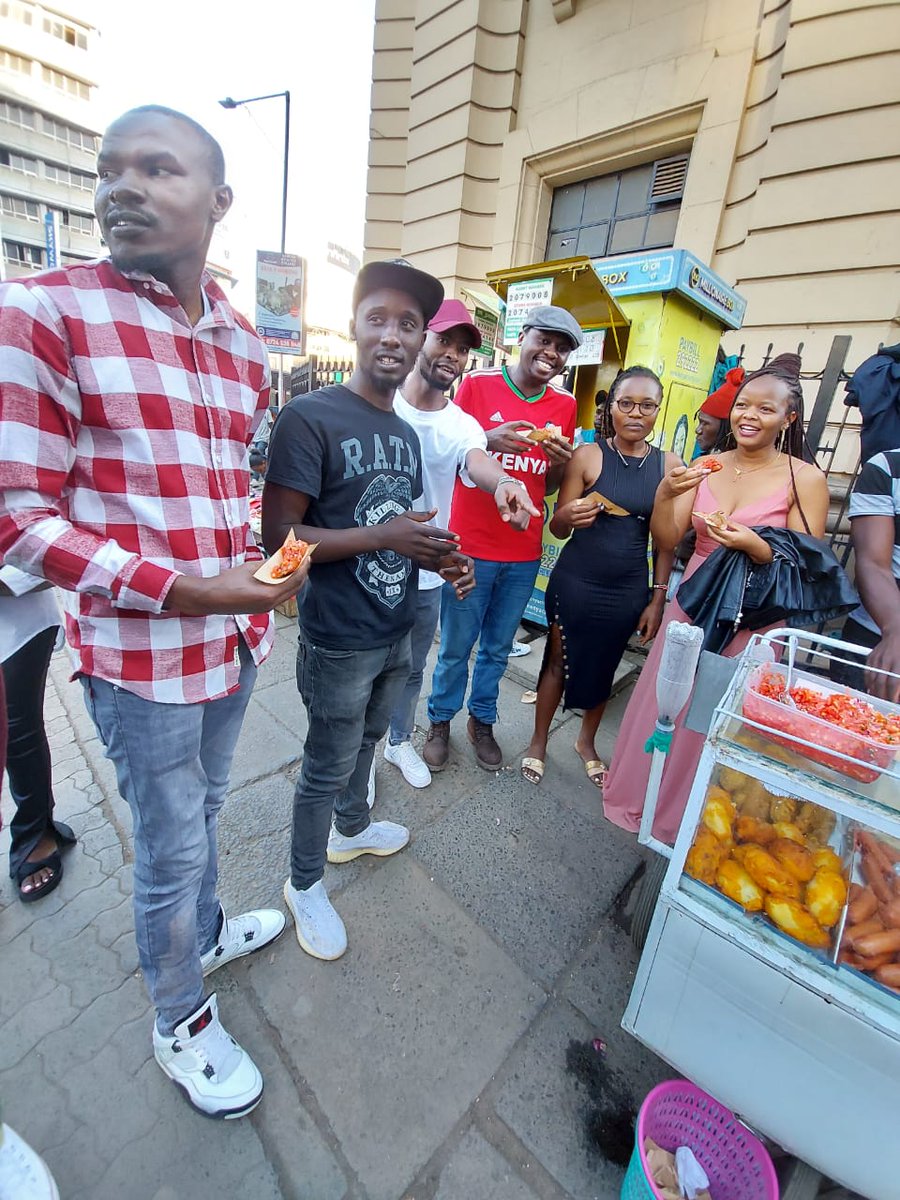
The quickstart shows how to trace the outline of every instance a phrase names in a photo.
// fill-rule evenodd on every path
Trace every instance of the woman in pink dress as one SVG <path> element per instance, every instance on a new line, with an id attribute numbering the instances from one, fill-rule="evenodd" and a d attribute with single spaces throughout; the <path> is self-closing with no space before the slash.
<path id="1" fill-rule="evenodd" d="M 676 546 L 692 522 L 697 534 L 696 549 L 684 572 L 687 579 L 718 546 L 741 550 L 757 563 L 771 562 L 772 550 L 751 526 L 774 526 L 823 537 L 829 500 L 826 478 L 816 466 L 802 462 L 803 408 L 799 376 L 800 360 L 797 355 L 781 355 L 761 370 L 747 376 L 734 401 L 729 418 L 734 446 L 716 457 L 721 469 L 710 471 L 699 458 L 689 467 L 677 466 L 663 478 L 657 494 L 651 526 L 654 543 L 661 548 Z M 657 720 L 656 677 L 669 621 L 689 622 L 675 597 L 670 604 L 625 713 L 604 789 L 604 812 L 608 819 L 633 832 L 639 828 L 650 767 L 650 755 L 643 750 Z M 679 718 L 664 769 L 653 832 L 660 841 L 673 844 L 685 808 L 705 738 L 685 728 Z M 741 653 L 751 634 L 743 629 L 723 651 L 729 658 Z M 728 518 L 724 529 L 708 523 L 697 514 L 719 512 Z"/>

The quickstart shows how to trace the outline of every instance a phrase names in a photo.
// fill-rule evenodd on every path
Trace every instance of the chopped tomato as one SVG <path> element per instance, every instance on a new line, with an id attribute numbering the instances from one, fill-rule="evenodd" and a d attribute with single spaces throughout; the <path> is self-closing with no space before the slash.
<path id="1" fill-rule="evenodd" d="M 873 706 L 860 698 L 840 692 L 829 693 L 803 685 L 796 685 L 790 689 L 790 694 L 797 708 L 804 712 L 839 728 L 884 745 L 900 745 L 900 716 L 882 713 Z M 775 671 L 767 669 L 762 675 L 754 690 L 766 698 L 783 702 L 785 690 L 783 676 Z"/>
<path id="2" fill-rule="evenodd" d="M 704 456 L 692 461 L 691 466 L 714 473 L 722 470 L 723 465 L 717 458 L 710 456 Z"/>
<path id="3" fill-rule="evenodd" d="M 280 562 L 272 568 L 271 574 L 274 579 L 286 578 L 294 573 L 300 566 L 310 546 L 304 540 L 295 539 L 286 541 L 282 548 Z"/>

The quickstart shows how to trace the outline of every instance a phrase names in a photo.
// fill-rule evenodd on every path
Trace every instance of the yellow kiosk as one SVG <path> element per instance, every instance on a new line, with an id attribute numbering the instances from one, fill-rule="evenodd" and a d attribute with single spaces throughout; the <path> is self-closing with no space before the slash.
<path id="1" fill-rule="evenodd" d="M 741 328 L 747 301 L 688 251 L 672 249 L 650 254 L 621 255 L 603 259 L 575 258 L 491 272 L 486 280 L 505 305 L 497 338 L 504 347 L 514 348 L 526 312 L 535 305 L 553 303 L 569 310 L 585 331 L 585 344 L 570 356 L 568 366 L 576 366 L 573 389 L 578 405 L 578 427 L 593 430 L 596 392 L 608 389 L 620 369 L 637 364 L 649 366 L 659 375 L 663 386 L 663 405 L 653 441 L 659 447 L 689 458 L 694 448 L 694 415 L 708 393 L 722 330 Z M 545 500 L 544 550 L 535 590 L 525 612 L 526 618 L 546 625 L 543 597 L 547 579 L 563 544 L 550 534 L 548 524 L 554 497 Z"/>

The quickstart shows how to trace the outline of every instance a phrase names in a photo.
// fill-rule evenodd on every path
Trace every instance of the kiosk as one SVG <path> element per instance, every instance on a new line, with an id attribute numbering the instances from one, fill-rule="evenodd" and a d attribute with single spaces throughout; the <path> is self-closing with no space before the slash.
<path id="1" fill-rule="evenodd" d="M 535 264 L 488 273 L 487 282 L 505 305 L 497 339 L 509 351 L 515 346 L 525 313 L 536 305 L 553 303 L 570 311 L 585 331 L 585 344 L 570 356 L 567 369 L 574 367 L 573 391 L 577 401 L 577 425 L 584 430 L 593 430 L 596 392 L 609 389 L 619 370 L 638 363 L 653 368 L 663 383 L 663 403 L 653 442 L 687 459 L 694 449 L 694 415 L 707 396 L 722 332 L 741 327 L 747 302 L 696 257 L 683 249 L 592 259 L 584 257 Z M 556 496 L 545 498 L 543 553 L 535 589 L 524 616 L 545 626 L 544 594 L 548 577 L 563 544 L 549 532 L 549 522 Z"/>

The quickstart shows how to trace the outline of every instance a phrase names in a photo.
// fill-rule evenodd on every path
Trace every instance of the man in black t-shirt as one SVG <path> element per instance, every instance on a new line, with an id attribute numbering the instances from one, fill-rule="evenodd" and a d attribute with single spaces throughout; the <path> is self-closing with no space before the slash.
<path id="1" fill-rule="evenodd" d="M 316 958 L 335 959 L 346 950 L 346 931 L 322 884 L 325 860 L 342 863 L 363 854 L 392 855 L 408 843 L 408 829 L 389 821 L 371 821 L 365 795 L 375 744 L 386 730 L 391 712 L 410 670 L 410 634 L 416 611 L 418 566 L 453 571 L 458 539 L 426 523 L 435 514 L 411 511 L 423 492 L 418 435 L 393 410 L 394 392 L 411 370 L 425 337 L 425 328 L 444 298 L 441 283 L 402 260 L 369 263 L 360 271 L 354 291 L 352 332 L 357 344 L 357 365 L 348 382 L 293 399 L 281 412 L 271 435 L 263 503 L 263 535 L 270 552 L 279 546 L 291 527 L 302 540 L 318 543 L 299 605 L 298 686 L 310 720 L 301 773 L 295 791 L 290 877 L 284 888 L 301 947 Z"/>

